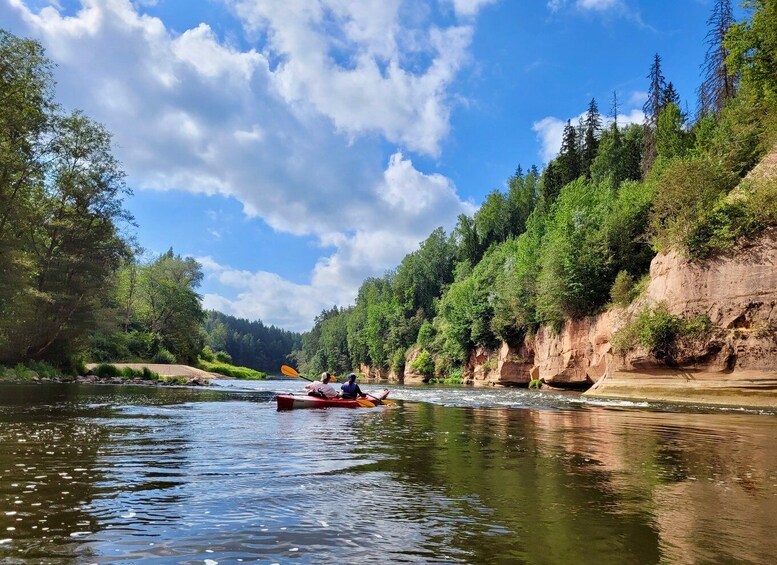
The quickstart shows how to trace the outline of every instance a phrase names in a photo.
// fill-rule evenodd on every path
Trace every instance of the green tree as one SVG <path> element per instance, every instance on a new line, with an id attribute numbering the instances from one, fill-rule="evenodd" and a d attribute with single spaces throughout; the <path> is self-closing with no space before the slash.
<path id="1" fill-rule="evenodd" d="M 128 192 L 122 171 L 110 151 L 110 136 L 106 130 L 79 113 L 63 116 L 52 100 L 51 66 L 38 43 L 20 39 L 0 31 L 0 126 L 0 297 L 0 361 L 9 362 L 40 358 L 63 366 L 85 346 L 87 336 L 96 326 L 111 302 L 116 271 L 129 250 L 119 228 L 132 220 L 122 206 L 122 199 Z"/>
<path id="2" fill-rule="evenodd" d="M 467 261 L 471 264 L 477 263 L 480 259 L 483 251 L 480 242 L 474 218 L 460 213 L 453 235 L 456 246 L 456 254 L 458 261 Z"/>
<path id="3" fill-rule="evenodd" d="M 642 172 L 645 174 L 651 169 L 657 155 L 657 151 L 655 133 L 659 116 L 662 106 L 662 96 L 666 88 L 666 84 L 664 76 L 661 69 L 661 56 L 656 52 L 647 78 L 650 81 L 647 99 L 643 106 L 643 111 L 645 115 L 645 132 L 643 140 Z"/>
<path id="4" fill-rule="evenodd" d="M 179 362 L 195 363 L 203 344 L 203 337 L 198 330 L 205 318 L 196 289 L 201 282 L 203 276 L 201 266 L 193 258 L 176 255 L 170 250 L 142 268 L 138 274 L 137 291 L 138 298 L 135 316 L 139 323 L 150 332 L 160 336 L 163 346 L 173 354 Z"/>
<path id="5" fill-rule="evenodd" d="M 678 106 L 673 103 L 668 103 L 666 107 L 662 109 L 658 119 L 655 136 L 656 140 L 657 157 L 664 160 L 684 156 L 690 148 L 691 138 L 685 128 L 684 118 Z"/>
<path id="6" fill-rule="evenodd" d="M 569 119 L 564 129 L 561 149 L 557 161 L 562 186 L 567 184 L 578 178 L 581 174 L 581 161 L 578 149 L 578 145 L 576 129 L 572 125 Z"/>
<path id="7" fill-rule="evenodd" d="M 607 301 L 611 284 L 614 277 L 612 259 L 607 250 L 604 234 L 600 228 L 605 222 L 613 196 L 612 189 L 607 185 L 593 186 L 580 179 L 564 187 L 547 220 L 547 226 L 543 239 L 538 280 L 537 313 L 539 321 L 558 325 L 566 317 L 576 317 L 590 314 Z"/>
<path id="8" fill-rule="evenodd" d="M 582 171 L 590 180 L 591 176 L 591 167 L 597 155 L 599 142 L 599 135 L 601 130 L 602 122 L 598 107 L 594 98 L 592 98 L 589 105 L 585 118 L 585 125 L 584 140 L 581 158 L 581 165 Z"/>
<path id="9" fill-rule="evenodd" d="M 507 196 L 498 190 L 490 192 L 481 206 L 476 213 L 474 218 L 476 228 L 480 241 L 480 245 L 483 250 L 487 250 L 491 245 L 505 240 L 510 232 L 511 208 Z"/>
<path id="10" fill-rule="evenodd" d="M 560 168 L 555 161 L 551 161 L 544 170 L 541 179 L 541 188 L 540 192 L 545 206 L 548 206 L 554 202 L 558 196 L 563 185 L 563 179 L 560 173 Z"/>
<path id="11" fill-rule="evenodd" d="M 508 235 L 514 237 L 524 232 L 526 227 L 526 221 L 535 207 L 538 194 L 538 176 L 536 172 L 536 167 L 532 167 L 527 175 L 523 176 L 520 171 L 520 167 L 508 181 L 509 188 L 507 197 L 509 210 Z"/>

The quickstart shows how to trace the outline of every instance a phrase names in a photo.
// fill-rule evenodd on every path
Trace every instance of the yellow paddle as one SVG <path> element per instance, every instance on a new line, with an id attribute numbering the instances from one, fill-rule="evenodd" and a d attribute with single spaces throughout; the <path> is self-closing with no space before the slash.
<path id="1" fill-rule="evenodd" d="M 297 377 L 302 378 L 311 382 L 315 382 L 313 380 L 303 376 L 297 372 L 294 368 L 286 365 L 281 365 L 281 371 L 283 375 L 291 377 Z M 360 406 L 365 407 L 371 408 L 375 407 L 375 403 L 365 399 L 356 399 L 356 401 Z"/>

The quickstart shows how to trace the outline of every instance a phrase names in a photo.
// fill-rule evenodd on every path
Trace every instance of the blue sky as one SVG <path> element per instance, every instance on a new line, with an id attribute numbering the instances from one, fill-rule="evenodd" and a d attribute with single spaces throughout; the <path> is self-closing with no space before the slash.
<path id="1" fill-rule="evenodd" d="M 201 260 L 206 276 L 201 289 L 206 307 L 294 330 L 307 330 L 322 307 L 351 304 L 363 279 L 390 270 L 438 225 L 451 230 L 459 213 L 473 213 L 489 191 L 502 187 L 517 166 L 543 165 L 558 149 L 563 123 L 582 114 L 592 96 L 606 112 L 614 90 L 619 97 L 621 122 L 641 121 L 649 66 L 655 51 L 662 55 L 664 73 L 693 111 L 711 0 L 83 0 L 0 0 L 0 25 L 17 34 L 38 39 L 56 63 L 57 97 L 67 109 L 81 109 L 114 132 L 114 152 L 122 162 L 134 195 L 125 202 L 138 221 L 137 238 L 151 255 L 172 248 Z"/>

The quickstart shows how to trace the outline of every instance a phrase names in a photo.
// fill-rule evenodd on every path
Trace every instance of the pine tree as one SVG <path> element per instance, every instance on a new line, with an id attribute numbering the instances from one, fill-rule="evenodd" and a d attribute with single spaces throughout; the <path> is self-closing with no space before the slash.
<path id="1" fill-rule="evenodd" d="M 666 108 L 669 104 L 675 104 L 679 109 L 680 105 L 680 99 L 679 95 L 674 87 L 671 80 L 661 94 L 661 107 L 662 109 Z"/>
<path id="2" fill-rule="evenodd" d="M 569 119 L 564 129 L 562 145 L 559 156 L 557 160 L 562 187 L 580 176 L 580 157 L 578 149 L 577 134 L 576 129 L 571 123 Z"/>
<path id="3" fill-rule="evenodd" d="M 730 0 L 716 0 L 712 13 L 707 22 L 708 30 L 706 41 L 708 47 L 704 62 L 702 66 L 703 80 L 698 90 L 699 100 L 699 115 L 703 116 L 711 113 L 718 113 L 723 107 L 728 99 L 734 96 L 736 91 L 737 77 L 731 73 L 726 63 L 726 59 L 729 54 L 724 42 L 726 34 L 734 22 Z"/>
<path id="4" fill-rule="evenodd" d="M 562 178 L 557 163 L 553 161 L 548 164 L 543 173 L 542 178 L 542 187 L 541 192 L 546 206 L 548 206 L 554 202 L 558 196 L 563 185 Z"/>
<path id="5" fill-rule="evenodd" d="M 597 153 L 599 142 L 599 133 L 601 130 L 602 122 L 598 107 L 594 98 L 592 98 L 589 104 L 584 123 L 585 127 L 583 141 L 583 147 L 581 157 L 581 163 L 582 171 L 588 179 L 592 178 L 590 169 Z"/>
<path id="6" fill-rule="evenodd" d="M 586 128 L 584 120 L 582 116 L 578 118 L 578 122 L 575 128 L 576 140 L 576 144 L 578 155 L 582 158 L 584 147 L 585 134 Z"/>
<path id="7" fill-rule="evenodd" d="M 651 169 L 657 154 L 655 135 L 658 119 L 661 110 L 662 94 L 666 88 L 666 82 L 661 70 L 661 60 L 660 55 L 656 53 L 648 76 L 650 83 L 648 94 L 648 98 L 643 107 L 643 111 L 645 115 L 645 129 L 643 141 L 644 142 L 642 162 L 642 169 L 644 175 Z"/>
<path id="8" fill-rule="evenodd" d="M 613 119 L 613 124 L 616 130 L 618 127 L 618 119 L 619 107 L 618 103 L 617 92 L 613 89 L 612 99 L 611 103 L 610 114 Z"/>

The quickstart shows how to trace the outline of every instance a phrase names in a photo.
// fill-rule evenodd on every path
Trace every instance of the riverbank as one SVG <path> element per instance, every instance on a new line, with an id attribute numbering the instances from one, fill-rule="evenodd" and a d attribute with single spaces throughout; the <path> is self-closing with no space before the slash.
<path id="1" fill-rule="evenodd" d="M 38 370 L 20 365 L 12 369 L 5 369 L 0 371 L 0 382 L 7 383 L 71 383 L 123 385 L 127 384 L 145 386 L 209 386 L 212 379 L 225 378 L 221 375 L 207 372 L 190 366 L 173 364 L 115 363 L 110 365 L 116 369 L 109 374 L 96 374 L 95 370 L 101 365 L 95 363 L 86 365 L 86 374 L 74 376 L 58 374 L 50 367 L 44 366 L 45 370 Z"/>

